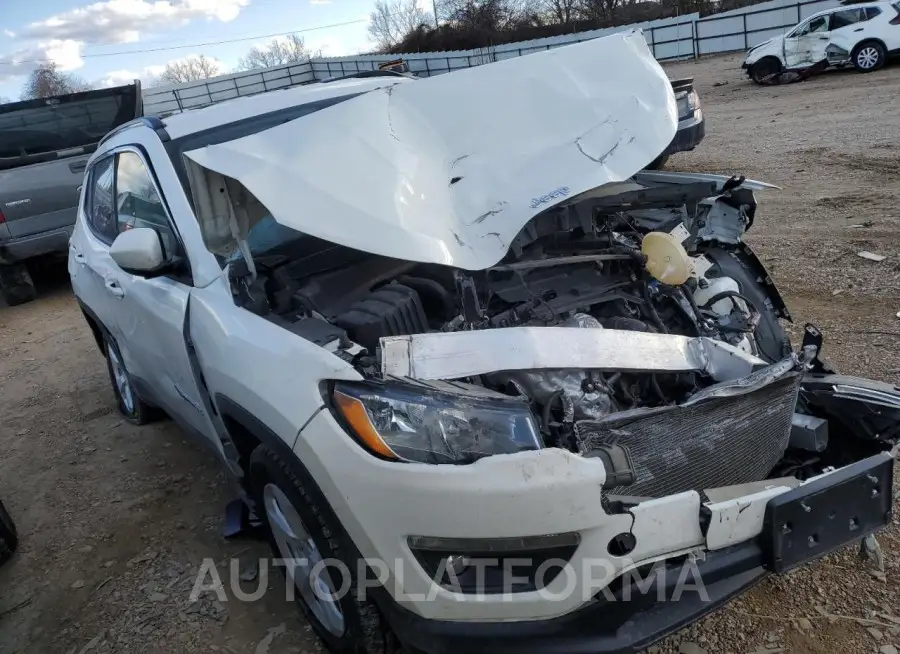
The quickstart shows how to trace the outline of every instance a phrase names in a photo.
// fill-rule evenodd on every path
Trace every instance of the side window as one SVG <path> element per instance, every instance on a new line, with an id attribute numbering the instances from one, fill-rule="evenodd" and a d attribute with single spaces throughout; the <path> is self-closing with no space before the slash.
<path id="1" fill-rule="evenodd" d="M 881 9 L 877 7 L 866 7 L 865 10 L 865 20 L 871 20 L 875 18 L 881 14 Z M 900 13 L 900 10 L 897 11 Z"/>
<path id="2" fill-rule="evenodd" d="M 170 225 L 167 213 L 149 171 L 141 158 L 134 152 L 126 151 L 118 154 L 116 168 L 116 183 L 117 233 L 137 227 L 152 228 L 161 236 L 165 256 L 170 257 L 175 251 L 177 241 Z"/>
<path id="3" fill-rule="evenodd" d="M 799 35 L 801 36 L 807 34 L 828 31 L 829 16 L 820 16 L 811 20 Z"/>
<path id="4" fill-rule="evenodd" d="M 91 229 L 98 238 L 107 243 L 111 243 L 118 232 L 114 209 L 115 205 L 113 194 L 113 169 L 114 157 L 107 157 L 92 166 L 90 174 L 90 184 L 85 203 L 86 218 Z"/>
<path id="5" fill-rule="evenodd" d="M 855 8 L 832 13 L 831 28 L 832 31 L 838 29 L 854 24 L 863 20 L 865 20 L 865 10 L 860 8 Z"/>

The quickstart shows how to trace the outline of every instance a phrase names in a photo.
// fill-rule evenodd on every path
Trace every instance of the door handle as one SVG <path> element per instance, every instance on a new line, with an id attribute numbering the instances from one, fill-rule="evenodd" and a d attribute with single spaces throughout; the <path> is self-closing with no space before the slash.
<path id="1" fill-rule="evenodd" d="M 87 262 L 86 261 L 85 256 L 74 246 L 70 245 L 69 249 L 72 254 L 75 261 L 83 265 Z"/>
<path id="2" fill-rule="evenodd" d="M 828 40 L 831 38 L 827 36 L 821 36 L 820 35 L 819 40 Z"/>
<path id="3" fill-rule="evenodd" d="M 860 32 L 864 31 L 864 28 L 857 28 L 852 31 L 854 32 Z"/>
<path id="4" fill-rule="evenodd" d="M 104 284 L 105 288 L 109 294 L 115 297 L 120 298 L 124 297 L 125 293 L 124 289 L 120 286 L 117 280 L 107 278 Z"/>

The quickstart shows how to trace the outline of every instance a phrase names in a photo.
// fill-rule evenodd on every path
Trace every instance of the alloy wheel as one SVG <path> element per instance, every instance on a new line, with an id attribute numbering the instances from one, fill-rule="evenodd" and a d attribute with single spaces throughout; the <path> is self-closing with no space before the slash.
<path id="1" fill-rule="evenodd" d="M 327 631 L 339 637 L 344 633 L 345 627 L 344 617 L 338 599 L 332 596 L 333 585 L 327 569 L 322 566 L 323 557 L 294 506 L 281 489 L 270 482 L 263 488 L 263 501 L 269 524 L 290 579 L 313 614 Z"/>
<path id="2" fill-rule="evenodd" d="M 108 354 L 112 369 L 115 386 L 121 400 L 126 413 L 131 414 L 135 413 L 135 407 L 134 396 L 126 369 L 114 347 L 110 343 L 107 347 Z"/>
<path id="3" fill-rule="evenodd" d="M 866 46 L 857 53 L 857 63 L 860 68 L 868 70 L 874 68 L 878 63 L 880 59 L 880 53 L 876 47 L 872 46 Z"/>

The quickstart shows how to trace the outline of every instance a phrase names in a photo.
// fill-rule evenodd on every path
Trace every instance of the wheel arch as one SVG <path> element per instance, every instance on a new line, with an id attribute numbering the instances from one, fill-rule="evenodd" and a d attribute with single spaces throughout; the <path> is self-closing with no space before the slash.
<path id="1" fill-rule="evenodd" d="M 752 81 L 758 84 L 760 83 L 758 76 L 753 71 L 759 71 L 768 63 L 774 63 L 777 67 L 776 72 L 782 72 L 785 68 L 784 61 L 775 54 L 770 53 L 762 57 L 748 66 L 747 72 Z"/>
<path id="2" fill-rule="evenodd" d="M 885 43 L 882 39 L 875 37 L 869 37 L 857 43 L 853 48 L 851 52 L 856 52 L 860 48 L 866 44 L 871 43 L 875 43 L 884 49 L 885 53 L 887 53 L 888 49 Z"/>
<path id="3" fill-rule="evenodd" d="M 260 445 L 265 445 L 287 461 L 292 462 L 299 459 L 287 443 L 262 421 L 238 403 L 221 393 L 216 393 L 213 399 L 228 436 L 233 445 L 238 463 L 245 474 L 249 471 L 249 463 L 252 452 Z"/>
<path id="4" fill-rule="evenodd" d="M 756 66 L 758 66 L 767 62 L 772 62 L 777 64 L 780 70 L 784 70 L 785 65 L 781 58 L 774 54 L 768 54 L 755 61 L 753 64 L 749 64 L 751 69 Z"/>
<path id="5" fill-rule="evenodd" d="M 102 322 L 92 310 L 79 300 L 78 303 L 82 313 L 91 331 L 98 348 L 102 355 L 106 358 L 106 350 L 104 346 L 105 334 L 108 332 Z"/>

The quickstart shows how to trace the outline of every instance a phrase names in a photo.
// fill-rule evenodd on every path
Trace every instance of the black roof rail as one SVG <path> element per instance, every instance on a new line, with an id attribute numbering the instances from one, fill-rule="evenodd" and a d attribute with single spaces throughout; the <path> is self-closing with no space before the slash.
<path id="1" fill-rule="evenodd" d="M 358 78 L 385 77 L 400 77 L 416 79 L 416 76 L 410 73 L 401 72 L 389 70 L 373 70 L 369 71 L 362 71 L 338 77 L 327 78 L 319 81 L 322 83 L 327 83 L 344 80 Z"/>
<path id="2" fill-rule="evenodd" d="M 158 134 L 163 142 L 167 142 L 170 138 L 167 133 L 163 122 L 158 116 L 142 116 L 120 125 L 109 132 L 99 141 L 98 147 L 114 136 L 126 130 L 136 126 L 143 125 L 152 129 Z"/>

